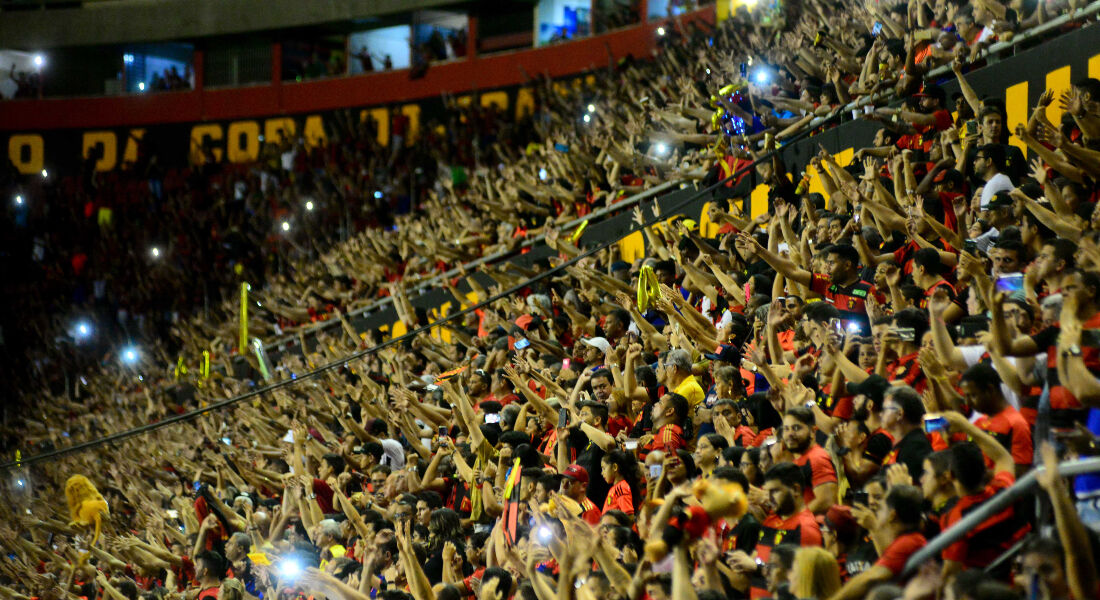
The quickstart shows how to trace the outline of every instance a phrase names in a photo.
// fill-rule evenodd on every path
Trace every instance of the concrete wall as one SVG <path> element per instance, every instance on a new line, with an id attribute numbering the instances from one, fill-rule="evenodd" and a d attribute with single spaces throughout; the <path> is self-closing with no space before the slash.
<path id="1" fill-rule="evenodd" d="M 128 43 L 186 39 L 332 23 L 433 7 L 453 3 L 445 0 L 118 0 L 113 2 L 92 3 L 83 8 L 4 12 L 0 18 L 0 39 L 6 48 L 37 50 L 69 46 Z"/>

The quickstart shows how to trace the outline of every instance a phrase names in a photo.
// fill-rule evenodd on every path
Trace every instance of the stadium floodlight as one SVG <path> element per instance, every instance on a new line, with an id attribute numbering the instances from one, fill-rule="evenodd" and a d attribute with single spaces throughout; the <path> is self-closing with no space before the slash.
<path id="1" fill-rule="evenodd" d="M 593 113 L 597 110 L 596 109 L 595 105 L 591 103 L 587 105 L 587 110 L 589 113 Z"/>
<path id="2" fill-rule="evenodd" d="M 583 121 L 586 123 L 590 123 L 591 121 L 591 115 L 589 114 L 585 114 L 583 117 Z"/>
<path id="3" fill-rule="evenodd" d="M 121 359 L 125 364 L 132 365 L 138 361 L 139 357 L 139 351 L 133 346 L 126 346 L 121 353 Z"/>
<path id="4" fill-rule="evenodd" d="M 16 206 L 22 206 L 24 203 L 24 199 L 22 195 L 16 195 L 14 198 L 14 202 Z"/>
<path id="5" fill-rule="evenodd" d="M 144 82 L 139 82 L 138 85 L 138 90 L 142 92 L 144 92 L 146 87 Z"/>
<path id="6" fill-rule="evenodd" d="M 83 340 L 89 338 L 92 333 L 92 325 L 86 321 L 79 321 L 74 328 L 74 337 L 78 340 Z"/>
<path id="7" fill-rule="evenodd" d="M 288 232 L 289 231 L 291 227 L 289 222 L 284 220 L 281 224 L 281 228 L 284 232 Z"/>
<path id="8" fill-rule="evenodd" d="M 159 258 L 161 253 L 161 252 L 158 246 L 153 246 L 150 251 L 151 254 L 153 258 Z"/>
<path id="9" fill-rule="evenodd" d="M 43 179 L 49 178 L 48 177 L 48 172 L 46 169 L 42 169 L 41 171 L 41 175 Z"/>
<path id="10" fill-rule="evenodd" d="M 659 26 L 656 31 L 659 36 L 663 36 L 666 34 L 666 30 L 663 26 Z"/>
<path id="11" fill-rule="evenodd" d="M 305 202 L 305 207 L 307 211 L 313 211 L 314 209 L 314 204 L 312 200 Z"/>
<path id="12" fill-rule="evenodd" d="M 41 54 L 35 54 L 33 58 L 33 63 L 36 68 L 39 69 L 43 68 L 45 64 L 45 57 Z"/>

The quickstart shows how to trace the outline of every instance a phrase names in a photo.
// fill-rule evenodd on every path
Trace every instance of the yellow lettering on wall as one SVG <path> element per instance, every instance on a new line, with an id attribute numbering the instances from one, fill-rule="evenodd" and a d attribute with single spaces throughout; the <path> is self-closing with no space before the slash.
<path id="1" fill-rule="evenodd" d="M 409 121 L 406 137 L 406 144 L 416 140 L 418 136 L 420 127 L 420 115 L 421 109 L 419 105 L 415 104 L 406 104 L 401 107 L 401 113 L 408 117 Z"/>
<path id="2" fill-rule="evenodd" d="M 1053 90 L 1055 98 L 1060 98 L 1062 92 L 1067 91 L 1071 86 L 1071 69 L 1068 65 L 1050 72 L 1046 76 L 1046 89 Z M 1052 124 L 1060 124 L 1063 111 L 1060 106 L 1060 102 L 1054 101 L 1048 106 L 1046 113 Z"/>
<path id="3" fill-rule="evenodd" d="M 228 160 L 233 163 L 239 163 L 255 161 L 259 154 L 259 124 L 255 121 L 240 121 L 229 124 L 227 135 L 227 152 Z"/>
<path id="4" fill-rule="evenodd" d="M 1089 58 L 1087 67 L 1088 77 L 1093 78 L 1100 78 L 1100 53 Z"/>
<path id="5" fill-rule="evenodd" d="M 44 161 L 44 141 L 41 135 L 35 134 L 22 134 L 9 137 L 8 152 L 9 159 L 19 172 L 23 174 L 39 173 L 43 169 Z"/>
<path id="6" fill-rule="evenodd" d="M 296 124 L 294 120 L 288 117 L 265 119 L 264 130 L 265 143 L 272 144 L 281 144 L 285 139 L 293 137 L 296 133 Z"/>
<path id="7" fill-rule="evenodd" d="M 388 146 L 389 142 L 389 132 L 390 120 L 388 108 L 383 107 L 381 108 L 367 109 L 360 111 L 360 122 L 366 121 L 368 117 L 375 123 L 376 135 L 376 141 L 382 146 Z"/>
<path id="8" fill-rule="evenodd" d="M 319 115 L 311 115 L 306 118 L 303 132 L 307 147 L 315 147 L 323 144 L 327 141 L 327 137 L 324 128 L 322 117 Z"/>
<path id="9" fill-rule="evenodd" d="M 401 321 L 397 321 L 392 325 L 390 339 L 397 338 L 406 334 L 407 332 L 407 328 L 405 324 Z"/>
<path id="10" fill-rule="evenodd" d="M 445 343 L 451 343 L 451 331 L 447 327 L 436 327 L 431 330 L 431 335 L 436 338 Z M 452 301 L 446 301 L 437 308 L 432 310 L 432 314 L 434 317 L 433 322 L 441 319 L 445 317 L 449 314 L 452 305 Z"/>
<path id="11" fill-rule="evenodd" d="M 639 230 L 619 240 L 618 245 L 621 260 L 632 263 L 639 258 L 644 256 L 644 234 Z"/>
<path id="12" fill-rule="evenodd" d="M 535 103 L 533 91 L 528 88 L 520 88 L 517 92 L 515 111 L 515 117 L 518 121 L 525 115 L 533 114 L 535 107 Z"/>
<path id="13" fill-rule="evenodd" d="M 203 124 L 192 127 L 191 136 L 191 160 L 192 164 L 203 164 L 205 160 L 204 146 L 207 146 L 213 142 L 221 142 L 223 135 L 221 126 L 217 124 Z M 222 159 L 223 149 L 219 146 L 212 147 L 212 154 L 215 161 L 219 163 Z"/>
<path id="14" fill-rule="evenodd" d="M 147 131 L 143 128 L 131 129 L 126 143 L 123 155 L 123 164 L 129 164 L 137 163 L 138 158 L 138 145 Z"/>
<path id="15" fill-rule="evenodd" d="M 1005 102 L 1007 117 L 1006 129 L 1010 132 L 1015 131 L 1017 125 L 1025 124 L 1028 118 L 1028 81 L 1008 87 L 1005 93 Z M 1015 136 L 1011 136 L 1010 143 L 1020 149 L 1026 156 L 1027 150 L 1026 145 Z"/>
<path id="16" fill-rule="evenodd" d="M 482 94 L 480 98 L 480 104 L 483 108 L 495 104 L 498 110 L 502 112 L 507 110 L 509 104 L 509 100 L 505 91 L 496 91 Z"/>
<path id="17" fill-rule="evenodd" d="M 760 184 L 753 189 L 750 195 L 750 218 L 754 218 L 768 211 L 768 194 L 770 187 L 765 184 Z"/>
<path id="18" fill-rule="evenodd" d="M 88 131 L 83 134 L 82 149 L 82 156 L 86 161 L 97 148 L 101 152 L 95 164 L 95 170 L 100 172 L 113 170 L 117 163 L 117 135 L 112 131 Z"/>
<path id="19" fill-rule="evenodd" d="M 469 94 L 459 96 L 455 99 L 457 106 L 464 108 L 468 107 L 472 104 L 473 100 L 473 96 Z"/>

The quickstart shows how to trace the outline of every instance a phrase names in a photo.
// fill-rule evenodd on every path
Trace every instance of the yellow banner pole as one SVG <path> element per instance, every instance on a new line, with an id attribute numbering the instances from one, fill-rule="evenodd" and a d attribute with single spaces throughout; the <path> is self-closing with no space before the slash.
<path id="1" fill-rule="evenodd" d="M 238 350 L 240 354 L 244 354 L 247 350 L 249 344 L 248 335 L 247 312 L 249 284 L 242 281 L 240 291 L 240 312 L 239 341 Z"/>

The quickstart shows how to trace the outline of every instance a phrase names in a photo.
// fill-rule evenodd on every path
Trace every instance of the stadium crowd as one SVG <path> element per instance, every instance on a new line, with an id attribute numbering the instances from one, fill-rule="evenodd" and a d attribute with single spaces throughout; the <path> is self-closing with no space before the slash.
<path id="1" fill-rule="evenodd" d="M 901 107 L 874 106 L 862 117 L 883 123 L 873 142 L 844 167 L 824 150 L 807 165 L 786 165 L 779 154 L 755 167 L 769 187 L 769 212 L 753 218 L 740 212 L 737 182 L 720 188 L 708 217 L 722 226 L 715 237 L 684 219 L 645 229 L 648 256 L 628 264 L 607 249 L 445 327 L 222 411 L 12 472 L 0 523 L 0 596 L 7 598 L 382 598 L 386 600 L 628 599 L 1097 598 L 1098 481 L 1058 476 L 1058 460 L 1096 454 L 1100 417 L 1100 211 L 1095 211 L 1100 81 L 1086 78 L 1044 94 L 1025 125 L 1007 132 L 1004 102 L 975 95 L 964 74 L 988 46 L 1077 5 L 926 2 L 840 5 L 813 0 L 786 10 L 740 15 L 716 27 L 673 27 L 654 60 L 624 62 L 597 74 L 595 87 L 570 94 L 544 93 L 529 123 L 510 125 L 456 110 L 438 139 L 429 126 L 415 143 L 373 148 L 373 133 L 347 124 L 322 147 L 284 159 L 286 148 L 241 174 L 212 164 L 173 185 L 137 187 L 132 202 L 89 172 L 81 188 L 110 204 L 73 207 L 72 227 L 96 214 L 94 241 L 134 271 L 114 289 L 141 295 L 157 268 L 118 249 L 173 236 L 126 239 L 146 200 L 166 215 L 201 202 L 204 227 L 237 232 L 232 245 L 217 235 L 217 259 L 190 257 L 188 224 L 163 224 L 179 240 L 163 293 L 142 298 L 148 312 L 172 313 L 168 300 L 197 293 L 188 273 L 200 267 L 219 291 L 251 279 L 263 309 L 249 327 L 262 336 L 291 331 L 315 320 L 341 319 L 342 328 L 319 334 L 316 349 L 254 366 L 288 379 L 379 340 L 342 319 L 349 309 L 390 294 L 407 328 L 427 324 L 405 291 L 416 282 L 539 233 L 561 254 L 542 269 L 583 252 L 557 226 L 669 178 L 714 184 L 852 100 L 882 92 L 905 100 Z M 148 339 L 172 338 L 191 357 L 213 349 L 215 369 L 147 372 L 104 365 L 75 392 L 38 398 L 4 434 L 26 454 L 152 423 L 245 392 L 254 382 L 233 376 L 234 300 L 219 297 L 207 315 L 181 316 Z M 905 571 L 908 558 L 1040 463 L 1040 494 L 1008 506 L 975 525 L 917 572 Z M 276 230 L 309 197 L 326 207 L 331 230 L 349 204 L 368 228 L 346 241 L 322 240 L 322 226 L 290 244 Z M 99 544 L 55 502 L 71 474 L 89 476 L 110 506 Z M 706 486 L 741 488 L 748 508 L 717 519 L 697 518 Z M 401 210 L 372 202 L 376 176 L 403 190 L 415 182 L 429 199 Z M 486 267 L 498 286 L 471 290 L 479 302 L 532 274 Z M 951 100 L 928 72 L 947 64 L 963 92 Z M 98 296 L 91 276 L 42 298 Z M 796 175 L 808 166 L 820 173 L 826 194 L 812 194 Z M 1040 527 L 1037 505 L 1053 513 L 1054 529 Z M 1046 119 L 1054 104 L 1063 110 L 1061 123 Z M 176 364 L 163 345 L 157 364 Z M 1011 138 L 1038 157 L 1028 163 Z M 447 282 L 460 305 L 472 301 Z M 1013 561 L 995 560 L 1018 545 Z"/>

